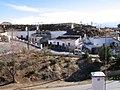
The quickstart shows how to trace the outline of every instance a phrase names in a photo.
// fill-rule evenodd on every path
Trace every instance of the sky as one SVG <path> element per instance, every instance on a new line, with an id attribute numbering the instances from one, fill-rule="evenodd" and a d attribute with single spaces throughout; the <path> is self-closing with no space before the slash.
<path id="1" fill-rule="evenodd" d="M 92 22 L 97 25 L 101 25 L 104 23 L 113 23 L 113 21 L 115 25 L 120 22 L 120 0 L 0 0 L 0 23 L 6 21 L 10 22 L 14 24 L 46 24 L 61 23 L 65 23 L 69 22 L 78 23 L 83 22 L 81 23 L 86 23 L 90 24 Z"/>

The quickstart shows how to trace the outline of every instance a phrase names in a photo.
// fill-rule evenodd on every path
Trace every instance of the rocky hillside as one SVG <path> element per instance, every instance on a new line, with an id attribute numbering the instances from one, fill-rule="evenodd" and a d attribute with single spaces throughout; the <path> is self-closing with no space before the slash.
<path id="1" fill-rule="evenodd" d="M 20 53 L 16 53 L 18 54 L 13 53 L 9 54 L 6 55 L 6 54 L 1 55 L 0 60 L 0 85 L 4 85 L 10 83 L 24 83 L 40 81 L 41 82 L 52 81 L 62 79 L 68 81 L 78 81 L 87 79 L 90 74 L 90 71 L 93 70 L 92 68 L 88 70 L 92 65 L 93 68 L 95 64 L 93 62 L 89 61 L 84 62 L 85 61 L 81 61 L 81 59 L 73 57 L 65 56 L 62 55 L 60 56 L 53 55 L 51 52 L 47 51 L 40 51 L 42 52 L 32 51 L 34 50 L 27 52 L 24 50 Z M 87 64 L 83 64 L 81 63 L 86 63 L 87 62 Z"/>
<path id="2" fill-rule="evenodd" d="M 0 82 L 1 84 L 13 82 L 21 83 L 26 82 L 40 81 L 44 81 L 55 80 L 67 77 L 69 72 L 69 74 L 70 74 L 80 68 L 75 64 L 76 62 L 76 58 L 70 58 L 67 56 L 56 56 L 52 55 L 52 53 L 41 52 L 30 51 L 29 53 L 24 51 L 22 53 L 14 54 L 2 55 L 0 58 Z"/>

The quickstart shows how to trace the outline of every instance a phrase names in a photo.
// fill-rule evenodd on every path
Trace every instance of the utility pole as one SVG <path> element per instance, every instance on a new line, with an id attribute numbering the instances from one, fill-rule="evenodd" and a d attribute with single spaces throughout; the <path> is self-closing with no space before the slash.
<path id="1" fill-rule="evenodd" d="M 105 76 L 106 74 L 105 83 L 105 90 L 106 90 L 107 78 L 107 42 L 106 37 L 107 39 L 106 33 L 107 33 L 105 29 Z"/>
<path id="2" fill-rule="evenodd" d="M 28 39 L 27 44 L 27 48 L 29 51 L 29 32 L 28 27 L 27 25 L 25 29 L 27 32 L 27 41 Z"/>
<path id="3" fill-rule="evenodd" d="M 36 23 L 36 33 L 39 33 L 39 21 L 37 25 Z"/>

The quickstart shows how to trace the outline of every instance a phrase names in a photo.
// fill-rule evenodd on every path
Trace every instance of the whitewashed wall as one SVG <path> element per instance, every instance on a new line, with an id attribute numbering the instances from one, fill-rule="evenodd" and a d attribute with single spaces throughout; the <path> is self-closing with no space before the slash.
<path id="1" fill-rule="evenodd" d="M 91 42 L 95 45 L 99 46 L 103 46 L 103 44 L 109 45 L 113 42 L 118 43 L 120 42 L 112 38 L 90 38 L 83 41 L 87 42 L 85 43 Z"/>
<path id="2" fill-rule="evenodd" d="M 21 37 L 22 34 L 24 38 L 25 37 L 26 39 L 27 33 L 26 31 L 12 31 L 14 32 L 10 31 L 9 32 L 1 33 L 1 35 L 3 35 L 7 36 L 9 41 L 10 41 L 11 37 L 13 37 L 15 40 L 17 36 L 20 37 Z M 35 33 L 37 31 L 29 31 L 29 37 L 31 37 L 31 34 Z M 13 35 L 14 36 L 12 36 L 12 35 Z"/>
<path id="3" fill-rule="evenodd" d="M 77 47 L 75 45 L 75 41 L 71 40 L 72 41 L 66 41 L 68 40 L 65 41 L 57 39 L 52 39 L 54 40 L 48 40 L 48 44 L 50 44 L 51 41 L 52 45 L 57 45 L 57 42 L 59 42 L 59 45 L 62 46 L 63 46 L 63 42 L 65 46 L 68 46 L 68 43 L 70 43 L 70 46 Z"/>
<path id="4" fill-rule="evenodd" d="M 12 32 L 4 32 L 9 36 L 11 36 L 13 32 L 13 36 L 18 36 L 19 38 L 22 34 L 24 38 L 25 37 L 27 36 L 27 31 L 14 31 Z M 32 36 L 30 35 L 36 32 L 37 31 L 29 31 L 29 36 Z"/>

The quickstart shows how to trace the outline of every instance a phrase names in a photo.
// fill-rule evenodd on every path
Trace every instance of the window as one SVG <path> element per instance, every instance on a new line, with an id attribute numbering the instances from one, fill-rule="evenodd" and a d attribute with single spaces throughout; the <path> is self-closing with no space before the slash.
<path id="1" fill-rule="evenodd" d="M 59 42 L 57 42 L 58 47 L 59 46 Z"/>
<path id="2" fill-rule="evenodd" d="M 68 43 L 68 46 L 70 46 L 70 43 Z"/>
<path id="3" fill-rule="evenodd" d="M 63 42 L 62 46 L 65 47 L 65 44 Z"/>
<path id="4" fill-rule="evenodd" d="M 50 42 L 50 45 L 52 45 L 52 42 Z"/>

